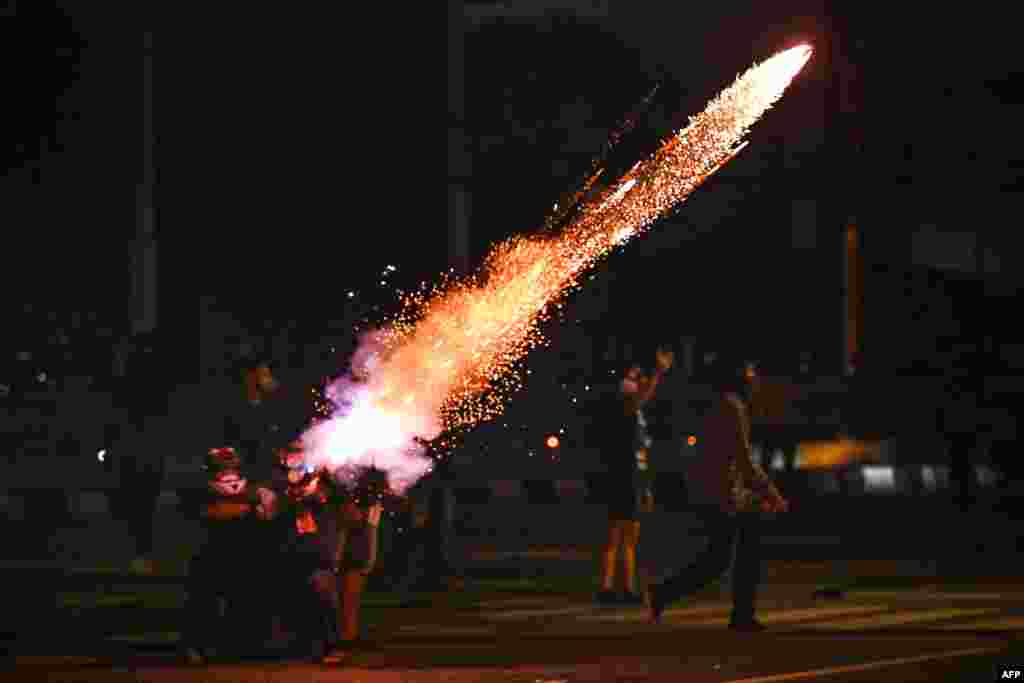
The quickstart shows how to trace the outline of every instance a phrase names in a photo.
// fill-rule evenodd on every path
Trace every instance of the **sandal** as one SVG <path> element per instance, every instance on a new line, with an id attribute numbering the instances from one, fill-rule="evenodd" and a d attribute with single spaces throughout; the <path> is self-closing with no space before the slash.
<path id="1" fill-rule="evenodd" d="M 351 658 L 351 650 L 341 647 L 333 647 L 328 649 L 321 658 L 321 663 L 329 666 L 342 664 L 347 659 Z"/>

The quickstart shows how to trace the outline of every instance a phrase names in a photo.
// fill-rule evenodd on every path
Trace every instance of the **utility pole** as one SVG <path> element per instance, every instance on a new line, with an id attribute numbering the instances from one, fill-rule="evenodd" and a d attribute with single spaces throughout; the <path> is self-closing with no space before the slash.
<path id="1" fill-rule="evenodd" d="M 147 30 L 143 35 L 143 151 L 141 179 L 136 188 L 137 205 L 135 237 L 132 252 L 132 316 L 130 328 L 133 334 L 152 332 L 156 329 L 158 321 L 157 298 L 157 218 L 155 196 L 156 177 L 154 156 L 155 140 L 153 121 L 153 33 Z"/>
<path id="2" fill-rule="evenodd" d="M 462 274 L 469 271 L 469 245 L 471 205 L 470 179 L 472 172 L 472 158 L 465 122 L 465 71 L 464 48 L 465 22 L 463 2 L 459 0 L 449 0 L 448 5 L 448 228 L 449 264 Z"/>

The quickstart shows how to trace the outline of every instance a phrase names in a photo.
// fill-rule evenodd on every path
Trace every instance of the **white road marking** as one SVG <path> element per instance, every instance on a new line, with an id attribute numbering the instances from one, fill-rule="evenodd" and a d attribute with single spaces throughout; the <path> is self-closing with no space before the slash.
<path id="1" fill-rule="evenodd" d="M 1009 616 L 980 622 L 959 623 L 942 625 L 937 628 L 944 630 L 983 631 L 1024 631 L 1024 616 Z"/>
<path id="2" fill-rule="evenodd" d="M 431 624 L 414 624 L 412 625 L 403 625 L 398 627 L 398 632 L 415 633 L 427 633 L 448 636 L 471 635 L 495 635 L 495 628 L 491 626 L 442 626 Z"/>
<path id="3" fill-rule="evenodd" d="M 519 598 L 517 599 L 495 600 L 476 603 L 476 606 L 483 609 L 503 609 L 507 607 L 526 607 L 533 606 L 538 608 L 538 610 L 549 609 L 554 609 L 549 607 L 543 607 L 548 604 L 545 600 L 537 598 Z"/>
<path id="4" fill-rule="evenodd" d="M 730 680 L 726 683 L 775 683 L 784 681 L 803 680 L 889 667 L 975 655 L 990 654 L 1000 652 L 1002 648 L 987 647 L 957 650 L 942 653 L 895 659 L 881 660 L 859 664 L 832 667 L 803 671 Z"/>
<path id="5" fill-rule="evenodd" d="M 809 621 L 820 619 L 887 612 L 890 608 L 885 605 L 865 605 L 828 608 L 824 607 L 781 610 L 763 610 L 758 612 L 758 619 L 767 624 Z M 715 606 L 711 607 L 671 610 L 666 610 L 663 614 L 663 622 L 668 622 L 675 627 L 686 627 L 690 628 L 725 625 L 730 621 L 731 606 Z M 646 621 L 650 614 L 645 610 L 606 615 L 596 615 L 580 618 L 598 621 Z"/>
<path id="6" fill-rule="evenodd" d="M 933 601 L 952 600 L 1002 600 L 1017 599 L 1024 597 L 1020 594 L 1006 593 L 971 593 L 967 592 L 955 593 L 920 591 L 849 591 L 846 596 L 876 599 L 923 600 Z"/>
<path id="7" fill-rule="evenodd" d="M 568 616 L 585 614 L 593 612 L 597 608 L 593 607 L 570 607 L 566 608 L 529 610 L 510 610 L 487 615 L 487 618 L 500 620 L 550 616 Z"/>
<path id="8" fill-rule="evenodd" d="M 960 609 L 952 608 L 926 610 L 899 610 L 888 614 L 858 619 L 846 620 L 833 623 L 819 623 L 807 624 L 805 628 L 846 631 L 894 626 L 901 626 L 932 621 L 939 621 L 960 618 L 973 617 L 1000 612 L 999 608 Z"/>
<path id="9" fill-rule="evenodd" d="M 728 606 L 715 605 L 711 606 L 670 609 L 665 610 L 662 617 L 663 621 L 685 618 L 690 616 L 697 617 L 704 615 L 717 615 L 728 614 L 732 608 Z M 640 610 L 632 609 L 632 610 L 603 614 L 591 614 L 578 617 L 579 620 L 624 622 L 645 621 L 649 620 L 649 613 L 647 609 Z"/>

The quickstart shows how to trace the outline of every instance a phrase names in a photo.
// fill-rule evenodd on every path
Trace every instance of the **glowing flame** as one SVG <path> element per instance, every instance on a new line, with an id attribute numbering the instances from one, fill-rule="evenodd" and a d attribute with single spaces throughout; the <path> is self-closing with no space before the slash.
<path id="1" fill-rule="evenodd" d="M 876 463 L 883 461 L 881 444 L 876 442 L 866 442 L 843 437 L 831 441 L 807 442 L 799 444 L 796 456 L 796 467 L 803 469 L 826 469 L 838 467 L 854 463 L 861 463 L 865 462 Z"/>
<path id="2" fill-rule="evenodd" d="M 481 271 L 462 280 L 447 279 L 430 292 L 406 296 L 402 312 L 364 340 L 352 363 L 355 378 L 342 378 L 330 388 L 336 412 L 304 435 L 310 461 L 332 467 L 349 464 L 374 465 L 390 472 L 392 483 L 399 491 L 430 469 L 420 441 L 433 439 L 448 429 L 471 426 L 499 415 L 509 395 L 519 388 L 518 364 L 531 349 L 544 342 L 538 326 L 550 316 L 553 304 L 579 285 L 577 278 L 617 246 L 638 235 L 683 200 L 742 149 L 741 137 L 775 103 L 812 54 L 809 45 L 784 51 L 747 71 L 650 157 L 637 164 L 605 192 L 581 206 L 578 215 L 560 234 L 513 238 L 493 248 Z"/>
<path id="3" fill-rule="evenodd" d="M 628 181 L 605 202 L 601 205 L 600 210 L 604 210 L 610 205 L 617 203 L 630 190 L 636 185 L 637 180 L 635 178 Z"/>

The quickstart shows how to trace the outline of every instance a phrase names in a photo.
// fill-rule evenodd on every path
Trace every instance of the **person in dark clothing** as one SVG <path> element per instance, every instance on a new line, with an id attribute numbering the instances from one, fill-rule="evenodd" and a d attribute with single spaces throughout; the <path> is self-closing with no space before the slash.
<path id="1" fill-rule="evenodd" d="M 601 556 L 600 589 L 595 600 L 600 604 L 643 604 L 643 599 L 636 589 L 636 549 L 639 539 L 640 513 L 653 507 L 653 497 L 648 468 L 648 450 L 651 444 L 642 408 L 654 395 L 661 378 L 673 365 L 674 357 L 671 351 L 659 350 L 656 355 L 656 371 L 651 375 L 645 376 L 641 367 L 635 366 L 628 369 L 620 386 L 617 400 L 606 403 L 601 420 L 601 429 L 606 438 L 601 450 L 606 468 L 605 494 L 608 510 L 609 525 L 607 541 Z M 623 556 L 622 594 L 614 591 L 618 556 L 620 552 Z"/>
<path id="2" fill-rule="evenodd" d="M 347 483 L 321 469 L 313 469 L 305 462 L 301 441 L 293 441 L 278 451 L 279 484 L 268 509 L 273 531 L 275 558 L 271 565 L 274 580 L 283 584 L 272 607 L 278 621 L 279 636 L 288 626 L 301 643 L 311 643 L 314 655 L 326 664 L 339 664 L 355 646 L 358 639 L 358 613 L 366 577 L 376 563 L 376 530 L 380 520 L 380 504 L 374 500 L 369 487 L 358 481 L 349 489 Z"/>
<path id="3" fill-rule="evenodd" d="M 115 445 L 119 466 L 119 491 L 121 516 L 130 526 L 135 542 L 135 557 L 132 570 L 143 573 L 151 573 L 153 569 L 153 556 L 155 544 L 154 531 L 155 517 L 165 471 L 163 454 L 159 450 L 159 446 L 151 437 L 151 427 L 128 425 Z"/>
<path id="4" fill-rule="evenodd" d="M 400 551 L 403 571 L 398 583 L 399 591 L 406 595 L 406 602 L 413 604 L 412 594 L 444 591 L 461 579 L 458 568 L 453 560 L 454 514 L 455 499 L 452 487 L 452 472 L 448 458 L 437 458 L 435 468 L 414 486 L 407 499 L 407 518 Z"/>
<path id="5" fill-rule="evenodd" d="M 336 619 L 338 608 L 337 586 L 333 571 L 333 558 L 328 541 L 327 495 L 321 481 L 325 473 L 308 468 L 304 461 L 301 442 L 294 441 L 277 450 L 276 470 L 271 495 L 267 497 L 266 506 L 269 529 L 264 545 L 268 548 L 268 555 L 263 565 L 267 580 L 274 582 L 275 590 L 268 594 L 268 604 L 273 624 L 273 636 L 267 647 L 276 650 L 289 649 L 293 644 L 310 649 L 313 656 L 321 656 L 334 646 L 339 637 Z"/>
<path id="6" fill-rule="evenodd" d="M 115 387 L 115 420 L 104 430 L 112 456 L 117 461 L 118 489 L 113 495 L 112 506 L 117 516 L 129 523 L 136 543 L 133 570 L 145 573 L 153 571 L 154 529 L 155 514 L 165 471 L 165 459 L 156 433 L 167 418 L 167 400 L 168 388 L 158 354 L 157 340 L 153 334 L 140 334 L 129 339 L 126 346 L 123 373 Z"/>
<path id="7" fill-rule="evenodd" d="M 215 654 L 221 645 L 241 645 L 247 635 L 255 638 L 252 621 L 243 618 L 246 614 L 243 608 L 254 603 L 254 587 L 249 580 L 249 570 L 256 559 L 259 537 L 258 521 L 261 516 L 266 517 L 264 507 L 269 492 L 249 485 L 241 471 L 241 459 L 232 448 L 214 448 L 209 451 L 206 466 L 208 481 L 206 490 L 194 502 L 194 510 L 205 527 L 206 539 L 190 563 L 186 588 L 185 623 L 183 638 L 184 655 L 191 664 L 202 664 Z M 230 617 L 226 625 L 221 613 Z M 229 644 L 229 635 L 234 637 L 234 642 Z M 221 610 L 222 599 L 227 609 Z"/>
<path id="8" fill-rule="evenodd" d="M 282 388 L 274 374 L 268 361 L 260 358 L 249 358 L 239 364 L 239 375 L 241 382 L 241 397 L 231 400 L 223 422 L 224 442 L 244 453 L 253 478 L 260 481 L 270 481 L 274 476 L 275 450 L 308 422 L 310 410 L 308 396 L 301 396 L 295 391 Z"/>
<path id="9" fill-rule="evenodd" d="M 724 573 L 729 567 L 734 551 L 731 629 L 739 631 L 758 631 L 764 628 L 755 618 L 756 593 L 761 573 L 760 528 L 762 512 L 783 512 L 789 506 L 761 467 L 751 461 L 749 402 L 751 383 L 756 377 L 754 370 L 721 360 L 714 370 L 713 380 L 719 397 L 704 419 L 701 453 L 688 472 L 689 491 L 704 519 L 709 544 L 693 563 L 652 587 L 648 593 L 651 621 L 658 623 L 666 606 L 685 595 L 696 592 Z"/>

